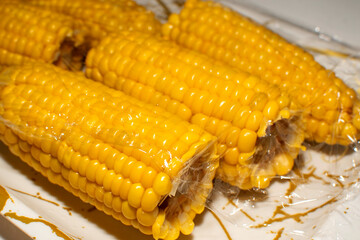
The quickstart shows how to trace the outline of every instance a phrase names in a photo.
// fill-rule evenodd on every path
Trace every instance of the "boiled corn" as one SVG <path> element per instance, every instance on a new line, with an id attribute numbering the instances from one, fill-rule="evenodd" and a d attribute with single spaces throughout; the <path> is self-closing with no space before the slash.
<path id="1" fill-rule="evenodd" d="M 72 40 L 73 34 L 73 27 L 71 21 L 66 17 L 51 12 L 38 9 L 16 1 L 6 1 L 0 3 L 0 65 L 8 66 L 11 65 L 19 65 L 31 61 L 40 61 L 48 63 L 52 63 L 58 61 L 61 55 L 61 48 L 66 41 Z"/>
<path id="2" fill-rule="evenodd" d="M 253 76 L 222 65 L 217 65 L 204 56 L 193 51 L 186 50 L 172 43 L 150 35 L 132 32 L 125 32 L 121 35 L 105 38 L 98 46 L 90 51 L 86 60 L 86 73 L 88 77 L 124 92 L 141 100 L 161 107 L 202 128 L 218 137 L 218 148 L 223 157 L 216 177 L 244 189 L 255 187 L 264 188 L 268 186 L 271 180 L 276 174 L 283 175 L 290 171 L 299 152 L 303 138 L 303 133 L 301 127 L 297 126 L 298 117 L 294 117 L 287 109 L 289 102 L 287 95 L 281 95 L 277 88 Z M 286 159 L 283 163 L 275 159 Z M 286 134 L 279 133 L 286 130 Z"/>
<path id="3" fill-rule="evenodd" d="M 53 182 L 63 187 L 86 202 L 88 202 L 127 225 L 132 225 L 144 233 L 151 235 L 155 238 L 176 239 L 180 233 L 190 234 L 194 228 L 193 218 L 203 211 L 206 199 L 212 187 L 212 183 L 218 163 L 213 143 L 214 137 L 200 129 L 158 108 L 148 105 L 105 86 L 85 78 L 79 73 L 72 73 L 50 65 L 36 63 L 19 67 L 6 68 L 0 75 L 0 139 L 7 145 L 13 153 Z"/>
<path id="4" fill-rule="evenodd" d="M 304 111 L 304 123 L 306 127 L 306 136 L 307 140 L 332 144 L 341 144 L 346 145 L 354 142 L 359 136 L 360 123 L 359 104 L 354 90 L 347 86 L 332 72 L 327 70 L 314 60 L 310 54 L 259 24 L 220 4 L 209 1 L 188 0 L 181 13 L 170 15 L 168 23 L 163 25 L 162 32 L 166 39 L 170 39 L 185 47 L 201 52 L 217 60 L 257 76 L 280 87 L 281 91 L 288 93 L 291 101 L 290 109 Z"/>
<path id="5" fill-rule="evenodd" d="M 24 0 L 33 5 L 66 15 L 72 18 L 75 25 L 75 31 L 80 32 L 83 37 L 90 40 L 91 45 L 95 45 L 99 40 L 112 33 L 119 32 L 123 30 L 131 30 L 144 32 L 154 34 L 159 34 L 161 26 L 160 22 L 155 17 L 153 13 L 147 10 L 142 6 L 138 5 L 135 1 L 131 0 L 70 0 Z"/>

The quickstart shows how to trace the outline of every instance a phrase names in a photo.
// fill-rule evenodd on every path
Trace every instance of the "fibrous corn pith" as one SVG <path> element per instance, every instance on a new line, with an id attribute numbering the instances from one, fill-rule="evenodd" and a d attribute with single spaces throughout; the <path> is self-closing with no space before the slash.
<path id="1" fill-rule="evenodd" d="M 5 70 L 0 77 L 2 83 L 1 96 L 1 119 L 0 130 L 1 140 L 9 146 L 12 152 L 54 182 L 64 187 L 85 201 L 91 203 L 104 212 L 157 238 L 175 239 L 180 233 L 189 234 L 193 228 L 193 217 L 203 211 L 206 198 L 212 187 L 212 182 L 217 164 L 212 145 L 213 137 L 200 129 L 185 122 L 161 110 L 145 104 L 121 93 L 84 78 L 80 74 L 67 72 L 51 66 L 34 64 Z M 172 214 L 167 213 L 171 207 Z M 175 193 L 181 191 L 181 195 Z"/>
<path id="2" fill-rule="evenodd" d="M 288 109 L 289 101 L 287 95 L 281 95 L 277 88 L 257 78 L 224 65 L 219 65 L 200 54 L 193 51 L 185 50 L 173 43 L 150 35 L 132 32 L 125 32 L 120 35 L 106 38 L 96 47 L 89 52 L 86 61 L 86 72 L 87 76 L 144 101 L 160 106 L 190 122 L 199 126 L 214 135 L 218 137 L 219 148 L 224 158 L 220 165 L 219 172 L 222 179 L 242 188 L 260 187 L 265 188 L 274 176 L 273 158 L 266 162 L 266 171 L 259 171 L 258 164 L 252 161 L 257 148 L 259 138 L 265 137 L 267 127 L 284 117 L 288 122 L 292 117 Z M 289 143 L 282 146 L 283 150 L 291 160 L 297 156 L 302 140 L 302 128 L 290 133 L 283 141 Z M 280 172 L 283 174 L 291 170 L 292 164 L 286 164 L 286 170 Z M 259 174 L 268 176 L 259 181 Z M 249 174 L 240 174 L 239 169 L 246 171 Z M 300 138 L 292 138 L 294 134 Z"/>

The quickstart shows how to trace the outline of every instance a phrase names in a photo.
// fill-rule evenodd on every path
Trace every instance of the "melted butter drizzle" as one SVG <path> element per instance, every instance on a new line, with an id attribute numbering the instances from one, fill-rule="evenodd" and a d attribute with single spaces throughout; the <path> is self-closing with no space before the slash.
<path id="1" fill-rule="evenodd" d="M 322 181 L 325 185 L 330 184 L 330 182 L 325 180 L 324 178 L 315 174 L 315 172 L 316 168 L 314 166 L 310 166 L 308 170 L 310 171 L 307 173 L 303 173 L 298 169 L 294 169 L 293 171 L 297 176 L 301 178 L 297 180 L 302 181 L 305 183 L 309 182 L 310 177 L 311 178 L 315 178 L 314 179 Z"/>
<path id="2" fill-rule="evenodd" d="M 294 192 L 298 185 L 295 183 L 297 182 L 291 181 L 289 182 L 289 186 L 285 194 L 285 196 L 288 200 L 290 204 L 293 203 L 293 198 L 292 200 L 291 194 Z"/>
<path id="3" fill-rule="evenodd" d="M 255 219 L 252 217 L 246 212 L 242 209 L 239 210 L 248 218 L 252 221 L 255 222 Z"/>
<path id="4" fill-rule="evenodd" d="M 63 209 L 67 211 L 70 216 L 72 216 L 71 210 L 73 210 L 69 207 L 62 207 Z"/>
<path id="5" fill-rule="evenodd" d="M 237 204 L 235 204 L 233 200 L 229 198 L 228 199 L 228 204 L 227 202 L 226 206 L 231 205 L 237 208 L 238 207 Z"/>
<path id="6" fill-rule="evenodd" d="M 325 170 L 324 175 L 331 179 L 335 180 L 339 185 L 342 188 L 344 188 L 344 184 L 342 183 L 340 179 L 343 178 L 348 178 L 347 176 L 343 176 L 339 175 L 331 174 L 327 171 L 326 172 Z"/>
<path id="7" fill-rule="evenodd" d="M 40 196 L 40 193 L 37 193 L 37 195 L 35 195 L 25 192 L 12 188 L 9 188 L 12 190 L 19 193 L 29 196 L 33 197 L 38 199 L 52 204 L 56 206 L 60 207 L 60 204 L 50 200 L 44 198 Z M 69 207 L 62 207 L 63 209 L 67 211 L 70 216 L 72 215 L 71 210 L 73 210 Z"/>
<path id="8" fill-rule="evenodd" d="M 316 169 L 315 167 L 311 166 L 310 166 L 308 170 L 310 171 L 307 173 L 303 173 L 298 169 L 294 169 L 293 172 L 299 179 L 291 179 L 289 182 L 289 186 L 287 189 L 285 194 L 284 195 L 288 200 L 291 205 L 293 202 L 292 196 L 291 196 L 298 186 L 298 184 L 302 182 L 305 183 L 309 182 L 309 179 L 312 178 L 322 181 L 325 184 L 329 184 L 329 182 L 324 180 L 322 177 L 318 176 L 314 173 Z M 285 205 L 280 205 L 283 206 Z"/>
<path id="9" fill-rule="evenodd" d="M 73 240 L 73 238 L 71 238 L 58 229 L 58 227 L 53 224 L 46 221 L 42 219 L 35 219 L 24 216 L 19 216 L 14 212 L 8 212 L 3 215 L 5 216 L 17 220 L 26 224 L 29 224 L 35 222 L 39 222 L 44 224 L 51 228 L 52 231 L 58 236 L 64 239 L 65 240 Z"/>
<path id="10" fill-rule="evenodd" d="M 43 201 L 45 201 L 54 205 L 59 206 L 61 205 L 57 203 L 50 200 L 46 199 L 42 197 L 41 197 L 39 193 L 36 195 L 35 195 L 28 193 L 12 188 L 9 188 L 12 190 L 19 193 L 29 196 L 39 199 Z"/>
<path id="11" fill-rule="evenodd" d="M 294 174 L 300 178 L 289 181 L 289 186 L 286 191 L 285 195 L 289 202 L 287 203 L 283 203 L 277 206 L 274 211 L 272 216 L 264 222 L 257 225 L 251 226 L 251 228 L 260 228 L 265 227 L 272 223 L 277 222 L 281 222 L 288 219 L 292 219 L 297 222 L 302 223 L 301 218 L 327 205 L 337 202 L 337 196 L 334 197 L 320 205 L 310 209 L 307 211 L 294 214 L 290 214 L 284 211 L 283 209 L 290 206 L 293 202 L 291 195 L 297 188 L 299 182 L 307 183 L 311 177 L 312 178 L 322 181 L 325 184 L 330 184 L 330 182 L 325 180 L 324 178 L 317 175 L 315 173 L 316 168 L 313 166 L 308 167 L 309 173 L 303 173 L 298 169 L 293 170 Z M 339 181 L 339 176 L 328 174 L 324 174 L 329 178 Z M 344 187 L 344 186 L 340 181 L 339 186 Z M 281 214 L 283 216 L 276 217 Z"/>
<path id="12" fill-rule="evenodd" d="M 278 230 L 277 234 L 273 240 L 277 240 L 280 239 L 281 236 L 284 230 L 284 228 L 282 228 Z"/>
<path id="13" fill-rule="evenodd" d="M 346 186 L 347 188 L 352 186 L 352 185 L 356 184 L 360 182 L 360 178 L 357 178 L 357 179 L 353 181 L 346 184 Z"/>
<path id="14" fill-rule="evenodd" d="M 354 164 L 353 166 L 349 168 L 344 170 L 346 172 L 352 171 L 355 170 L 360 167 L 360 164 Z"/>
<path id="15" fill-rule="evenodd" d="M 13 201 L 7 191 L 1 186 L 0 187 L 0 213 L 4 208 L 5 206 L 8 199 L 10 199 L 13 203 Z"/>
<path id="16" fill-rule="evenodd" d="M 225 226 L 220 219 L 213 211 L 209 209 L 209 211 L 214 217 L 218 222 L 222 228 L 228 239 L 228 240 L 232 240 L 231 236 L 230 235 Z"/>
<path id="17" fill-rule="evenodd" d="M 307 211 L 294 214 L 289 214 L 282 209 L 289 206 L 289 204 L 285 204 L 277 206 L 271 218 L 257 225 L 251 226 L 251 228 L 260 228 L 265 227 L 275 222 L 281 222 L 288 219 L 292 219 L 296 221 L 296 222 L 303 223 L 301 219 L 301 217 L 307 216 L 310 213 L 314 212 L 319 209 L 329 204 L 339 201 L 334 197 L 322 204 Z M 281 217 L 275 217 L 278 215 L 284 215 Z"/>

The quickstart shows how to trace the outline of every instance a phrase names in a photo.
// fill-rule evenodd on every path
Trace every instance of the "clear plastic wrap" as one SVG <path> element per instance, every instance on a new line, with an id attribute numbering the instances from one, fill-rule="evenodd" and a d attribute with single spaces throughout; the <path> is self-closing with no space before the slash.
<path id="1" fill-rule="evenodd" d="M 262 190 L 242 191 L 236 188 L 232 188 L 220 181 L 216 181 L 213 192 L 221 192 L 220 196 L 213 194 L 208 206 L 219 215 L 236 226 L 249 238 L 274 239 L 336 239 L 348 239 L 350 235 L 341 230 L 337 223 L 341 222 L 344 226 L 356 226 L 347 221 L 358 221 L 357 213 L 353 211 L 353 216 L 346 221 L 348 208 L 342 211 L 337 209 L 344 209 L 347 202 L 358 195 L 359 186 L 359 167 L 360 157 L 358 151 L 358 140 L 349 134 L 350 144 L 346 146 L 312 142 L 305 142 L 306 151 L 302 152 L 295 162 L 295 166 L 292 172 L 286 176 L 278 177 L 269 188 Z M 259 9 L 244 6 L 234 1 L 221 1 L 221 2 L 264 25 L 294 43 L 299 45 L 311 53 L 320 64 L 326 68 L 331 70 L 349 86 L 358 92 L 359 86 L 360 69 L 359 56 L 360 51 L 335 40 L 318 32 L 313 32 L 288 22 L 266 14 Z M 344 220 L 336 220 L 334 213 L 339 218 Z M 326 223 L 325 228 L 321 226 Z"/>

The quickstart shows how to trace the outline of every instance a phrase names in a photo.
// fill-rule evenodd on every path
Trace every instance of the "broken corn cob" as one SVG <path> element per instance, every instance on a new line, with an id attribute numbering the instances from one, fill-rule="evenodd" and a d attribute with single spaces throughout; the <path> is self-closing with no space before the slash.
<path id="1" fill-rule="evenodd" d="M 246 73 L 235 71 L 229 67 L 215 64 L 206 57 L 196 52 L 184 49 L 175 44 L 150 35 L 132 32 L 128 32 L 121 35 L 105 38 L 97 47 L 90 50 L 86 60 L 86 76 L 111 87 L 122 91 L 141 100 L 161 107 L 201 127 L 212 134 L 218 137 L 218 148 L 223 158 L 216 176 L 226 182 L 244 189 L 248 189 L 253 187 L 266 188 L 275 175 L 285 175 L 290 171 L 299 152 L 303 137 L 302 129 L 297 126 L 298 118 L 293 116 L 287 109 L 289 102 L 286 95 L 281 95 L 278 88 Z"/>
<path id="2" fill-rule="evenodd" d="M 82 199 L 127 225 L 131 225 L 146 234 L 152 235 L 156 239 L 176 239 L 180 233 L 190 234 L 194 227 L 193 218 L 203 211 L 206 199 L 212 188 L 212 183 L 218 163 L 213 142 L 215 138 L 199 128 L 168 113 L 159 108 L 155 108 L 117 91 L 85 78 L 81 74 L 68 72 L 50 65 L 40 64 L 32 64 L 27 66 L 7 68 L 0 76 L 0 138 L 14 154 L 45 176 L 52 182 L 61 186 Z"/>
<path id="3" fill-rule="evenodd" d="M 359 137 L 360 123 L 359 104 L 354 90 L 347 86 L 331 71 L 327 70 L 314 60 L 313 56 L 297 46 L 288 42 L 280 36 L 267 29 L 263 26 L 218 3 L 207 1 L 189 0 L 180 13 L 171 15 L 168 22 L 163 25 L 162 32 L 165 38 L 173 40 L 180 45 L 203 53 L 217 60 L 257 76 L 280 87 L 281 91 L 288 93 L 291 101 L 290 109 L 304 111 L 304 123 L 306 127 L 306 139 L 312 141 L 347 145 L 356 141 Z"/>
<path id="4" fill-rule="evenodd" d="M 111 33 L 115 33 L 124 30 L 131 30 L 144 32 L 154 34 L 159 34 L 161 26 L 160 22 L 155 17 L 153 13 L 147 10 L 142 6 L 138 5 L 135 1 L 131 0 L 70 0 L 24 0 L 36 6 L 51 10 L 71 17 L 74 22 L 76 31 L 80 32 L 85 39 L 90 38 L 91 45 L 95 45 L 101 39 Z"/>
<path id="5" fill-rule="evenodd" d="M 66 17 L 36 8 L 14 1 L 0 2 L 0 65 L 8 66 L 11 65 L 19 65 L 31 61 L 40 61 L 48 63 L 52 63 L 58 60 L 61 54 L 61 49 L 62 45 L 67 39 L 71 39 L 73 34 L 71 21 Z"/>

